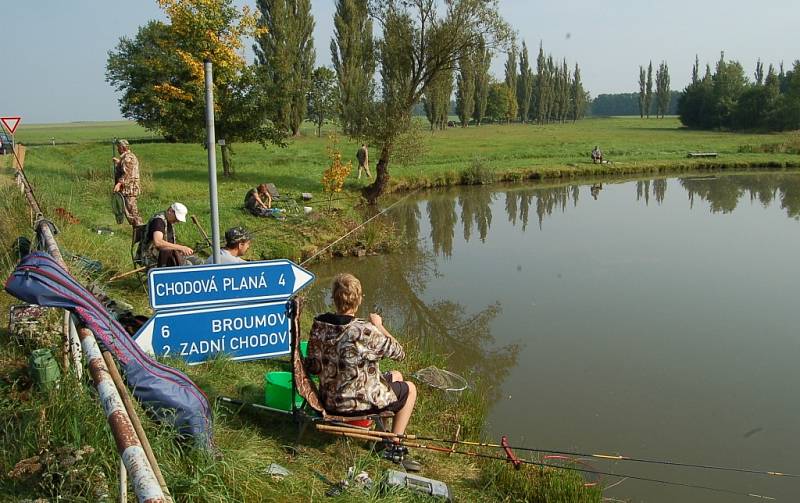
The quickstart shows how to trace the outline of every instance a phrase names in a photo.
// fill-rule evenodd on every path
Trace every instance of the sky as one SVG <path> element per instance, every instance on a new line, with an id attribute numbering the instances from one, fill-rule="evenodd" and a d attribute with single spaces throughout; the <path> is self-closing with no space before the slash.
<path id="1" fill-rule="evenodd" d="M 673 0 L 669 2 L 646 0 L 607 0 L 603 2 L 584 0 L 499 0 L 500 12 L 528 45 L 534 63 L 540 42 L 558 60 L 566 58 L 571 68 L 579 64 L 585 88 L 595 97 L 601 93 L 638 92 L 638 68 L 652 60 L 655 67 L 662 59 L 669 65 L 672 89 L 681 90 L 687 85 L 696 53 L 702 64 L 715 62 L 724 49 L 726 58 L 741 62 L 748 74 L 752 74 L 757 59 L 776 65 L 782 61 L 788 66 L 800 56 L 800 41 L 795 26 L 800 16 L 800 3 L 795 0 L 770 0 L 766 3 L 747 0 Z M 121 36 L 134 36 L 138 28 L 149 20 L 165 18 L 154 0 L 26 0 L 4 3 L 0 13 L 0 51 L 3 55 L 0 71 L 0 116 L 21 116 L 24 123 L 42 123 L 120 119 L 118 96 L 104 78 L 108 51 L 114 49 Z M 316 26 L 314 34 L 318 65 L 330 65 L 329 46 L 333 31 L 334 0 L 312 0 Z M 495 55 L 491 72 L 502 78 L 505 54 Z M 236 0 L 237 5 L 255 4 L 255 0 Z"/>

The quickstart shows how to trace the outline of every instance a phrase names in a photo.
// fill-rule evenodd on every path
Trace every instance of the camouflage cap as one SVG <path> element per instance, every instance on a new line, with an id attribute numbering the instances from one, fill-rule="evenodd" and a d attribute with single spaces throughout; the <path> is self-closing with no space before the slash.
<path id="1" fill-rule="evenodd" d="M 127 140 L 123 139 L 117 139 L 116 141 L 116 145 L 124 147 L 129 147 L 129 143 Z"/>
<path id="2" fill-rule="evenodd" d="M 226 243 L 226 247 L 231 247 L 241 242 L 251 241 L 252 238 L 250 233 L 243 227 L 237 226 L 227 230 L 224 235 Z"/>

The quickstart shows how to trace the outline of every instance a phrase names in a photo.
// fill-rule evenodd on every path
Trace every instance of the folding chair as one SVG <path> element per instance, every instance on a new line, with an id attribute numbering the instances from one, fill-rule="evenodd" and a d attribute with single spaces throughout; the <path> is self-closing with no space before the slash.
<path id="1" fill-rule="evenodd" d="M 147 251 L 144 245 L 148 224 L 143 224 L 133 227 L 132 231 L 131 252 L 131 258 L 134 269 L 138 269 L 143 267 L 147 267 L 143 272 L 137 273 L 137 277 L 146 291 L 146 279 L 147 270 L 153 266 L 152 262 L 147 256 Z"/>
<path id="2" fill-rule="evenodd" d="M 355 430 L 370 430 L 373 423 L 379 431 L 386 431 L 385 420 L 394 416 L 394 412 L 386 411 L 378 414 L 352 415 L 345 416 L 328 413 L 321 402 L 316 384 L 311 380 L 306 371 L 300 351 L 299 336 L 299 320 L 301 308 L 301 302 L 297 299 L 292 299 L 291 313 L 292 321 L 291 353 L 292 375 L 292 414 L 299 427 L 297 442 L 298 444 L 310 424 L 328 424 L 347 427 L 351 427 Z M 299 407 L 295 405 L 295 393 L 302 397 L 302 403 Z"/>

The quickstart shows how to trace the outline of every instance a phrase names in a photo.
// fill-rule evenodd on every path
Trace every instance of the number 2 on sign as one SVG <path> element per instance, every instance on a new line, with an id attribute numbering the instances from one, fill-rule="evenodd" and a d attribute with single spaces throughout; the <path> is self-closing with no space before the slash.
<path id="1" fill-rule="evenodd" d="M 169 338 L 170 334 L 169 326 L 165 325 L 161 327 L 161 335 L 164 339 Z"/>
<path id="2" fill-rule="evenodd" d="M 284 279 L 284 274 L 281 274 L 279 280 L 278 279 L 278 284 L 281 286 L 285 286 L 286 284 L 285 277 Z"/>

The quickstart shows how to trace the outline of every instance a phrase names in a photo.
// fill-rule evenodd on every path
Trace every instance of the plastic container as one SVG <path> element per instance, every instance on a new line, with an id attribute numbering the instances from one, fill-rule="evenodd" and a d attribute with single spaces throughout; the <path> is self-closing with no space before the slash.
<path id="1" fill-rule="evenodd" d="M 29 364 L 31 375 L 38 389 L 45 391 L 50 390 L 57 387 L 61 376 L 59 367 L 52 354 L 49 349 L 37 349 L 32 352 L 30 357 Z"/>
<path id="2" fill-rule="evenodd" d="M 265 406 L 289 412 L 292 410 L 292 376 L 291 372 L 273 371 L 265 374 Z M 303 399 L 299 394 L 295 393 L 294 400 L 295 407 L 298 408 L 303 405 Z"/>

